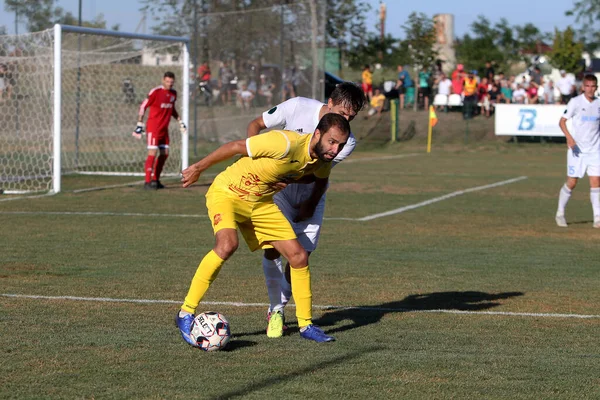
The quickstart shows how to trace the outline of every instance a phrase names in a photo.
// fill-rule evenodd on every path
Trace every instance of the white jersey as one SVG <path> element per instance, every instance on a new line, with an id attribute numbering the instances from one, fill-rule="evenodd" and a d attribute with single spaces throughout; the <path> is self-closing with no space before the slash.
<path id="1" fill-rule="evenodd" d="M 282 129 L 295 131 L 302 134 L 313 133 L 319 122 L 319 118 L 320 112 L 324 104 L 317 100 L 301 97 L 294 97 L 278 105 L 263 113 L 263 118 L 266 128 L 274 128 L 282 125 Z M 351 154 L 354 150 L 356 146 L 356 139 L 351 132 L 348 140 L 341 152 L 336 157 L 333 161 L 334 165 L 340 162 Z"/>
<path id="2" fill-rule="evenodd" d="M 310 252 L 315 250 L 318 242 L 324 213 L 325 201 L 325 193 L 321 198 L 312 217 L 307 220 L 296 223 L 292 222 L 297 214 L 297 205 L 310 197 L 314 184 L 295 184 L 290 184 L 283 190 L 274 196 L 274 201 L 290 222 L 303 248 Z M 283 129 L 295 131 L 304 134 L 313 133 L 319 122 L 319 115 L 324 104 L 316 100 L 300 97 L 295 97 L 284 102 L 263 113 L 263 122 L 267 128 L 274 128 L 283 125 Z M 356 146 L 356 139 L 351 133 L 345 146 L 333 161 L 334 165 L 340 162 L 351 154 Z"/>
<path id="3" fill-rule="evenodd" d="M 594 98 L 591 102 L 587 100 L 584 93 L 571 99 L 568 104 L 562 118 L 568 119 L 572 119 L 572 128 L 570 132 L 580 151 L 585 154 L 595 154 L 600 155 L 600 98 Z"/>

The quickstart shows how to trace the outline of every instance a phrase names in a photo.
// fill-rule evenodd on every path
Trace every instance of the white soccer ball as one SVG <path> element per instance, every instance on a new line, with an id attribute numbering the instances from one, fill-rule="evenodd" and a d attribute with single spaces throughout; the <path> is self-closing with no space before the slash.
<path id="1" fill-rule="evenodd" d="M 208 311 L 197 315 L 196 316 L 192 324 L 191 333 L 192 338 L 196 341 L 200 349 L 207 351 L 213 351 L 220 350 L 226 347 L 229 342 L 231 336 L 229 323 L 223 315 L 217 312 Z"/>

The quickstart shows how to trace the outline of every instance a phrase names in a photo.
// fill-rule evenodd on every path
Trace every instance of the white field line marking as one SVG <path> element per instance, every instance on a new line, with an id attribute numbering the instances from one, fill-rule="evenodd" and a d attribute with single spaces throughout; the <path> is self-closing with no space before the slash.
<path id="1" fill-rule="evenodd" d="M 360 218 L 327 217 L 323 220 L 333 220 L 356 221 L 362 222 L 400 213 L 431 204 L 464 194 L 505 185 L 527 179 L 526 175 L 516 178 L 481 186 L 466 189 L 458 191 L 442 196 L 411 205 L 406 206 L 393 210 Z M 24 211 L 8 211 L 4 212 L 0 211 L 0 215 L 76 215 L 99 216 L 122 216 L 145 217 L 161 217 L 190 218 L 204 218 L 205 214 L 168 214 L 150 213 L 146 214 L 142 213 L 90 212 L 46 212 Z"/>
<path id="2" fill-rule="evenodd" d="M 11 201 L 15 200 L 30 199 L 40 198 L 52 196 L 56 194 L 57 193 L 45 193 L 47 194 L 28 196 L 12 197 L 4 199 L 0 199 L 0 202 Z"/>
<path id="3" fill-rule="evenodd" d="M 313 308 L 325 310 L 353 310 L 383 312 L 435 313 L 448 314 L 477 315 L 489 315 L 508 316 L 527 317 L 560 318 L 593 319 L 600 319 L 600 315 L 588 314 L 539 313 L 523 312 L 481 311 L 456 310 L 448 309 L 435 309 L 427 310 L 396 308 L 352 306 L 318 305 L 313 305 Z M 135 303 L 140 304 L 182 304 L 182 301 L 168 300 L 109 298 L 81 297 L 73 296 L 52 296 L 30 295 L 1 293 L 0 297 L 27 299 L 52 300 L 84 301 L 95 302 Z M 219 302 L 218 302 L 213 301 L 211 302 L 202 302 L 203 305 L 214 305 L 238 307 L 269 307 L 268 303 Z M 289 304 L 288 307 L 295 307 L 295 304 Z"/>
<path id="4" fill-rule="evenodd" d="M 505 185 L 527 179 L 526 175 L 495 183 L 466 189 L 453 192 L 443 196 L 438 197 L 415 204 L 406 206 L 382 213 L 375 214 L 360 218 L 354 220 L 358 221 L 367 221 L 400 213 L 410 210 L 428 205 L 461 195 L 472 192 L 484 190 Z"/>
<path id="5" fill-rule="evenodd" d="M 72 193 L 82 193 L 101 190 L 133 186 L 141 185 L 145 183 L 145 181 L 136 181 L 127 183 L 111 185 L 95 187 L 80 189 L 69 191 Z M 179 176 L 177 175 L 164 180 L 169 182 L 173 181 L 175 182 L 179 180 Z M 218 174 L 213 173 L 209 174 L 205 174 L 201 176 L 206 177 L 212 178 Z"/>
<path id="6" fill-rule="evenodd" d="M 409 154 L 405 154 L 388 156 L 376 157 L 354 158 L 346 160 L 343 161 L 342 164 L 346 164 L 350 163 L 368 161 L 377 161 L 382 160 L 397 159 L 415 156 L 422 155 L 418 153 L 411 153 Z"/>

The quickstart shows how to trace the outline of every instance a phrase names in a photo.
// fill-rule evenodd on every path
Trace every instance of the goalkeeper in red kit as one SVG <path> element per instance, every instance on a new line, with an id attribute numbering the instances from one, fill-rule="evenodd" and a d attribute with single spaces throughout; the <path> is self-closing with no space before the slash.
<path id="1" fill-rule="evenodd" d="M 173 72 L 165 72 L 162 81 L 162 85 L 152 89 L 140 107 L 139 112 L 137 126 L 132 135 L 140 140 L 144 131 L 143 118 L 146 110 L 149 106 L 150 110 L 146 126 L 148 155 L 145 164 L 145 189 L 155 190 L 164 188 L 160 181 L 160 175 L 168 157 L 169 147 L 169 135 L 168 128 L 171 117 L 178 119 L 180 130 L 182 135 L 187 133 L 186 127 L 175 108 L 175 103 L 177 99 L 177 93 L 173 88 L 175 80 L 175 76 Z"/>

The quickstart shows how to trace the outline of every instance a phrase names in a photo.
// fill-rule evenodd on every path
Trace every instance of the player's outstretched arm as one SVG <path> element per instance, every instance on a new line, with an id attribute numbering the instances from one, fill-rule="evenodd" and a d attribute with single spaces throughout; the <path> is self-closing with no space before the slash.
<path id="1" fill-rule="evenodd" d="M 261 130 L 265 129 L 267 128 L 262 116 L 260 116 L 248 123 L 247 132 L 247 137 L 251 137 L 259 134 Z"/>
<path id="2" fill-rule="evenodd" d="M 184 188 L 188 187 L 197 181 L 202 172 L 214 165 L 218 163 L 226 160 L 236 155 L 248 156 L 246 145 L 246 140 L 239 140 L 230 142 L 223 145 L 196 163 L 182 171 L 182 183 Z"/>

